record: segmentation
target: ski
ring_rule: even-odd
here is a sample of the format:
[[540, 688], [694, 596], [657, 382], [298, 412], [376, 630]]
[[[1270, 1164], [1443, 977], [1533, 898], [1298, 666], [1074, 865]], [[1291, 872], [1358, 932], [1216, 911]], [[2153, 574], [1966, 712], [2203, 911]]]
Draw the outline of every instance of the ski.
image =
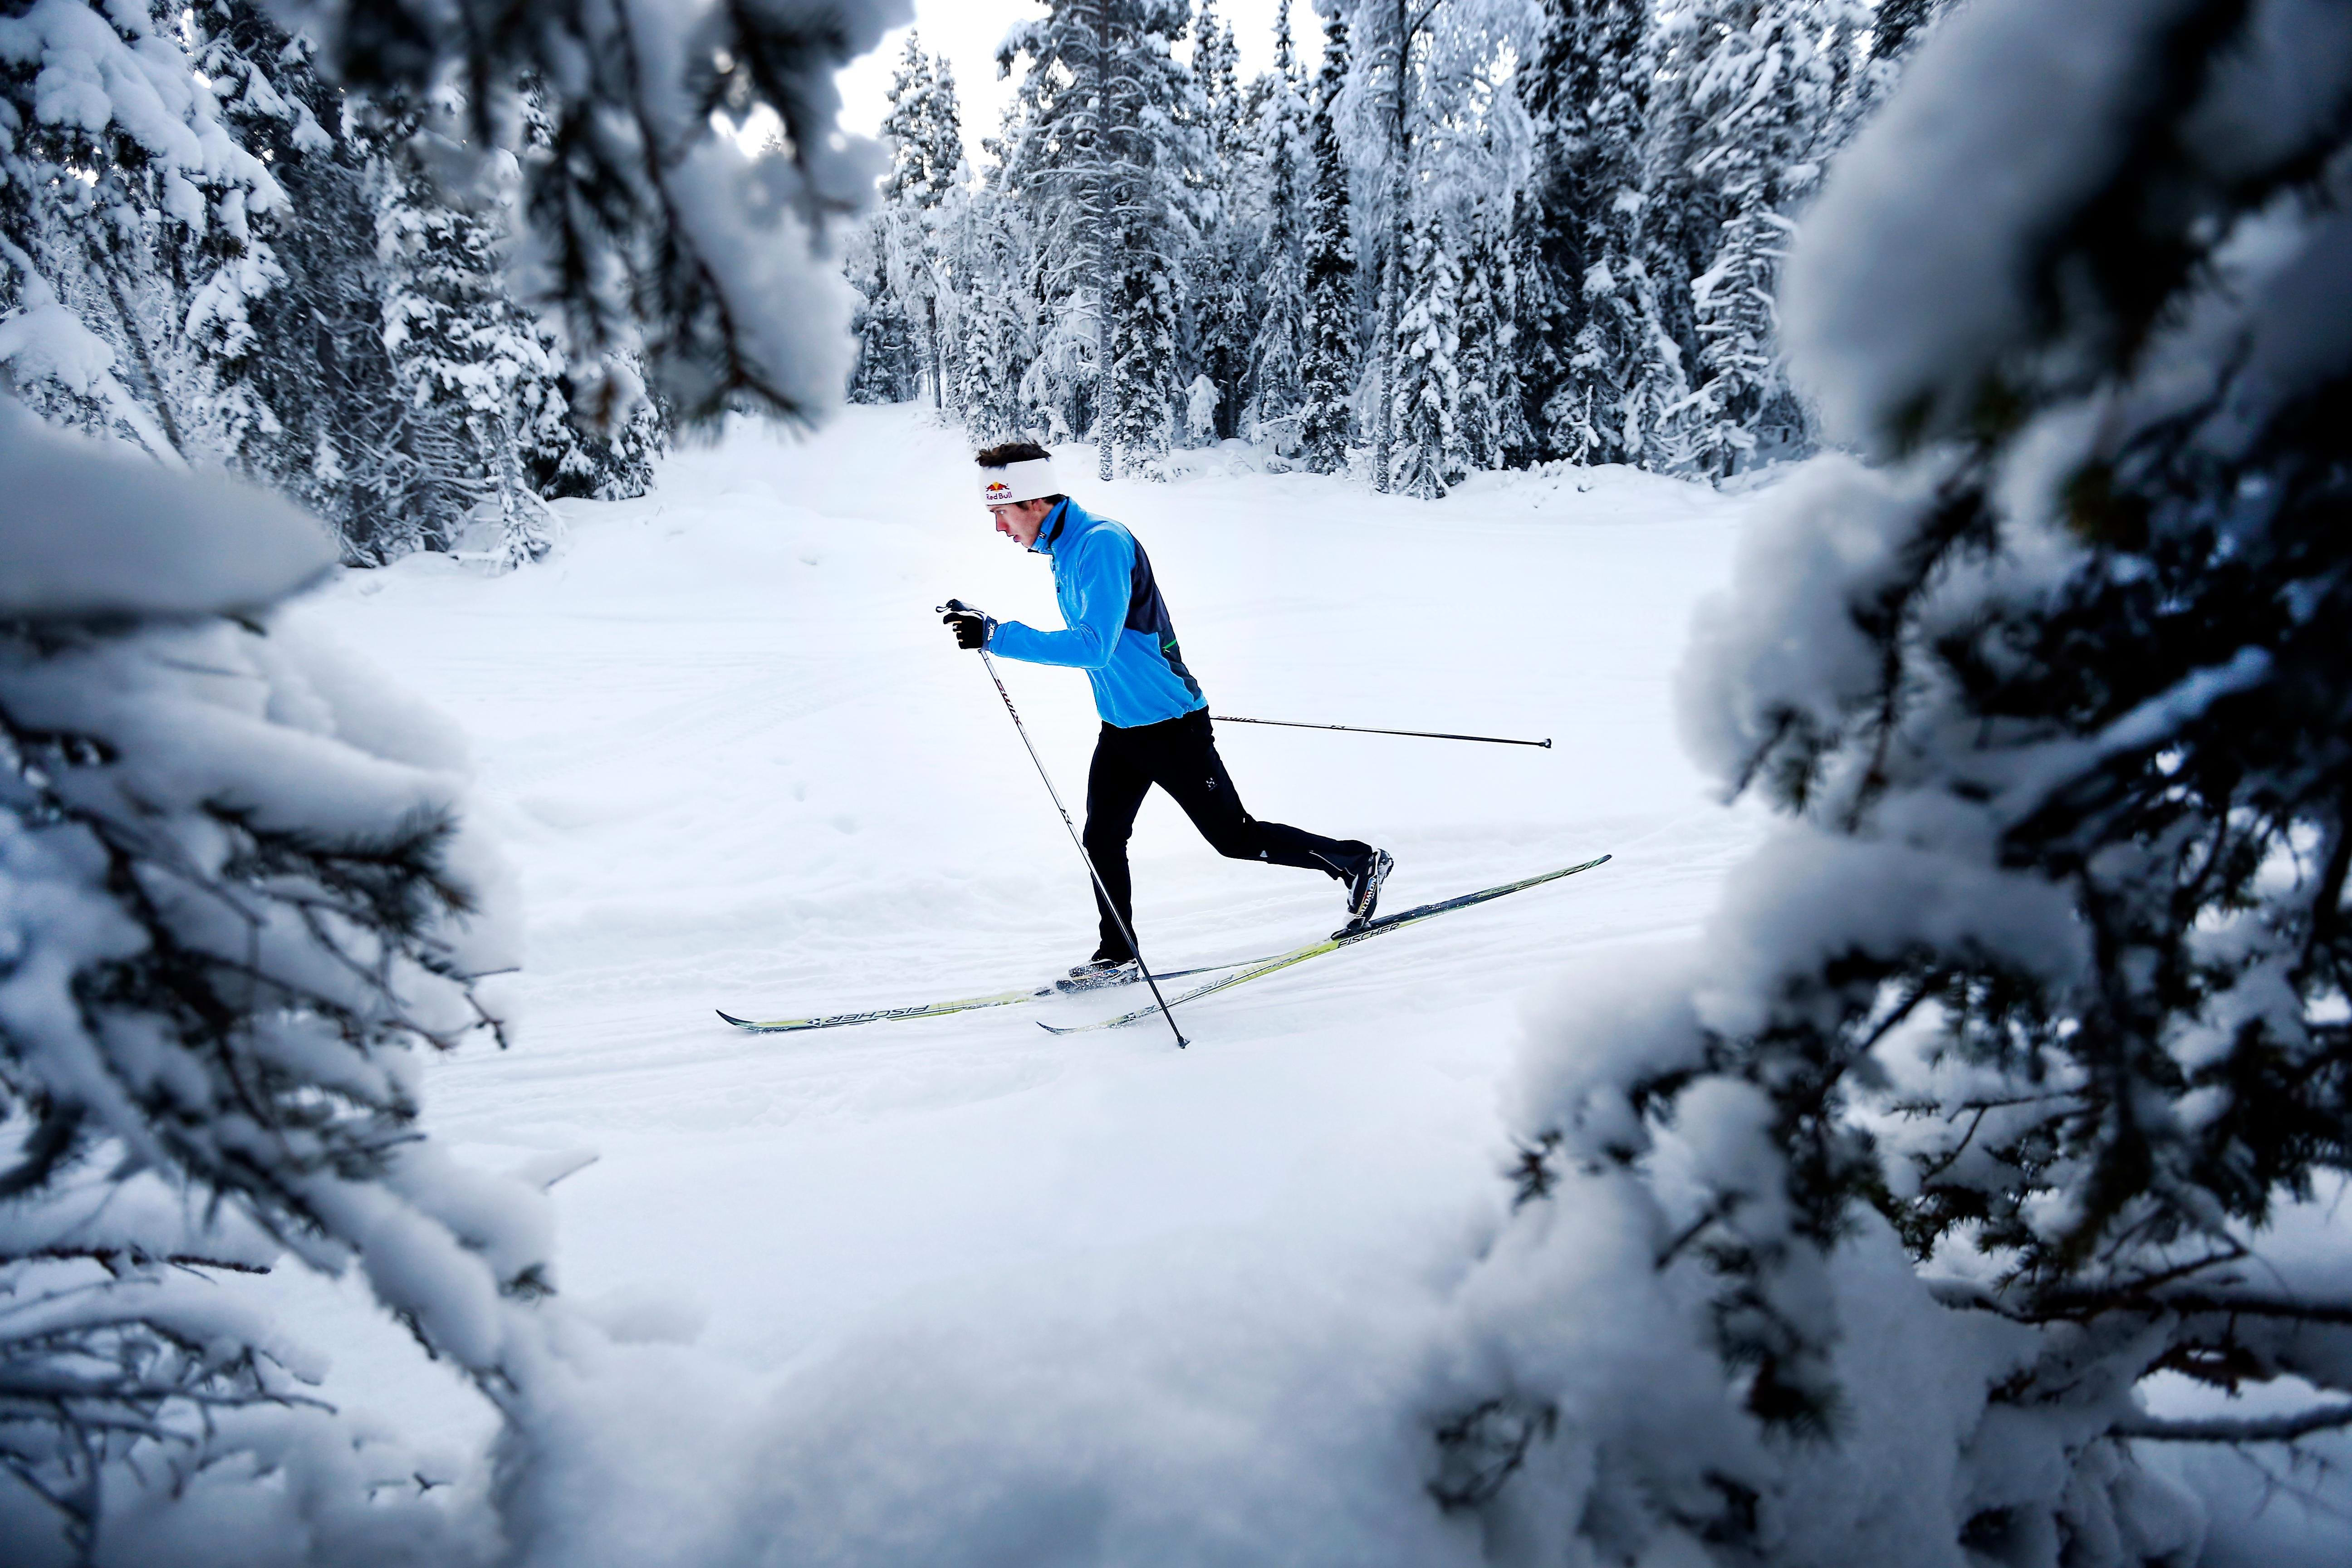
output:
[[[930, 1017], [1024, 1003], [1055, 995], [1078, 994], [1062, 989], [1056, 982], [1043, 986], [948, 1001], [808, 1018], [761, 1021], [740, 1018], [719, 1010], [717, 1015], [730, 1024], [751, 1033], [802, 1032], [877, 1022]], [[1160, 973], [1158, 978], [1178, 978], [1265, 963], [1265, 959], [1252, 959]], [[1102, 987], [1078, 987], [1079, 991]]]
[[[1221, 979], [1206, 983], [1169, 999], [1170, 1006], [1195, 1000], [1433, 916], [1478, 904], [1570, 876], [1607, 862], [1612, 857], [1606, 854], [1580, 864], [1374, 919], [1361, 927], [1345, 928], [1324, 940], [1248, 965]], [[1155, 1005], [1090, 1024], [1060, 1027], [1039, 1020], [1041, 1027], [1056, 1036], [1121, 1026], [1154, 1016], [1160, 1010]]]
[[830, 1028], [874, 1022], [938, 1016], [997, 1006], [1024, 1003], [1051, 993], [1050, 987], [1041, 991], [1028, 989], [929, 1004], [797, 1019], [758, 1021], [737, 1017], [719, 1009], [718, 1016], [730, 1024], [752, 1033], [788, 1033]]

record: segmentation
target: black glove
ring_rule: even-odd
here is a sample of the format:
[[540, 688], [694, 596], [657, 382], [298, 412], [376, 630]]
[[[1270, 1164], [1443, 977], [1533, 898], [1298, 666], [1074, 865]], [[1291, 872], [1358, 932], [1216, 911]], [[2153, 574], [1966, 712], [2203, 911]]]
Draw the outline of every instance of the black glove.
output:
[[984, 647], [996, 626], [994, 619], [951, 598], [944, 608], [942, 622], [952, 628], [959, 647], [967, 650], [976, 650]]

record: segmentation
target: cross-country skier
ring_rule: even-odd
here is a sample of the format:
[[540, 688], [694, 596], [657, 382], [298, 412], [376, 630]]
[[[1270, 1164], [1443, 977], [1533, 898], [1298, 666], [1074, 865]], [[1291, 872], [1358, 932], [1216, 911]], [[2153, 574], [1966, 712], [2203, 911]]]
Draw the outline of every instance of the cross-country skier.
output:
[[1072, 981], [1100, 984], [1132, 977], [1138, 964], [1120, 925], [1133, 931], [1128, 841], [1142, 799], [1155, 783], [1175, 799], [1210, 844], [1226, 857], [1320, 870], [1344, 883], [1350, 923], [1370, 921], [1392, 857], [1359, 840], [1336, 840], [1249, 816], [1217, 752], [1204, 695], [1183, 661], [1167, 608], [1145, 551], [1123, 525], [1088, 512], [1061, 491], [1049, 454], [1036, 444], [1016, 441], [979, 451], [981, 493], [1000, 534], [1050, 560], [1065, 630], [1046, 631], [960, 606], [943, 616], [964, 649], [986, 649], [1003, 658], [1086, 669], [1102, 724], [1088, 774], [1084, 847], [1117, 906], [1116, 917], [1097, 891], [1101, 941], [1091, 961], [1070, 971]]

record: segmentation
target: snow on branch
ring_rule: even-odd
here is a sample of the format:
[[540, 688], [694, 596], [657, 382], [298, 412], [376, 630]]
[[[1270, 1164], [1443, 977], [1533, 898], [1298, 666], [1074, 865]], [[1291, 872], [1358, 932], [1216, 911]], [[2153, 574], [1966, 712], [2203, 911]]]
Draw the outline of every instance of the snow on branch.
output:
[[2289, 1443], [2315, 1433], [2352, 1427], [2352, 1400], [2312, 1409], [2291, 1416], [2171, 1420], [2147, 1417], [2120, 1421], [2111, 1429], [2116, 1436], [2158, 1441], [2231, 1444]]
[[[827, 223], [865, 205], [880, 165], [870, 142], [840, 132], [835, 72], [907, 16], [902, 0], [726, 0], [717, 5], [617, 5], [593, 0], [535, 6], [492, 28], [467, 11], [419, 1], [283, 0], [276, 8], [289, 26], [316, 29], [329, 59], [351, 84], [425, 94], [451, 71], [463, 82], [475, 155], [501, 149], [522, 161], [527, 237], [516, 258], [523, 293], [562, 312], [578, 361], [643, 351], [656, 387], [689, 423], [737, 406], [794, 418], [815, 417], [838, 401], [846, 364], [851, 295], [827, 257]], [[517, 100], [527, 89], [545, 116], [545, 141], [534, 146], [520, 132]], [[770, 116], [782, 134], [747, 149], [745, 132]]]
[[[2341, 915], [2352, 868], [2352, 683], [2341, 632], [2352, 619], [2344, 405], [2352, 373], [2343, 208], [2352, 149], [2352, 22], [2305, 0], [1971, 0], [1929, 31], [1893, 102], [1827, 173], [1780, 293], [1797, 370], [1839, 434], [1881, 458], [1819, 458], [1762, 502], [1727, 595], [1702, 612], [1680, 685], [1686, 732], [1703, 765], [1781, 817], [1693, 941], [1583, 964], [1530, 1038], [1513, 1131], [1518, 1205], [1465, 1289], [1470, 1363], [1449, 1413], [1506, 1398], [1561, 1412], [1555, 1460], [1530, 1448], [1494, 1502], [1493, 1523], [1575, 1519], [1593, 1554], [1634, 1559], [1675, 1528], [1769, 1562], [1908, 1560], [1925, 1529], [1934, 1555], [2125, 1563], [2197, 1556], [2200, 1506], [2123, 1439], [2261, 1445], [2352, 1427], [2352, 1255], [2336, 1209], [2352, 1173], [2352, 935]], [[1601, 1301], [1717, 1357], [1724, 1417], [1695, 1416], [1669, 1441], [1608, 1358], [1643, 1355], [1590, 1326]], [[1753, 82], [1702, 71], [1764, 37], [1769, 6], [1682, 6], [1659, 93]], [[2136, 1391], [2159, 1374], [2227, 1389], [2299, 1378], [2321, 1403], [2274, 1417], [2181, 1421], [2146, 1415]], [[1669, 1385], [1662, 1352], [1633, 1382]], [[1621, 1511], [1630, 1489], [1673, 1501]]]
[[449, 1359], [509, 1415], [533, 1406], [548, 1347], [530, 1305], [551, 1290], [545, 1206], [536, 1191], [463, 1172], [423, 1137], [417, 1122], [421, 1055], [503, 1037], [503, 1024], [474, 977], [514, 962], [499, 865], [465, 816], [461, 755], [440, 731], [333, 654], [271, 621], [273, 606], [332, 565], [333, 542], [292, 506], [218, 476], [192, 476], [45, 427], [21, 406], [0, 407], [0, 1464], [58, 1510], [68, 1546], [93, 1552], [121, 1494], [164, 1493], [236, 1458], [337, 1471], [332, 1489], [295, 1495], [328, 1510], [357, 1500], [359, 1440], [310, 1393], [324, 1364], [231, 1287], [288, 1256], [331, 1274], [354, 1268], [429, 1353]]

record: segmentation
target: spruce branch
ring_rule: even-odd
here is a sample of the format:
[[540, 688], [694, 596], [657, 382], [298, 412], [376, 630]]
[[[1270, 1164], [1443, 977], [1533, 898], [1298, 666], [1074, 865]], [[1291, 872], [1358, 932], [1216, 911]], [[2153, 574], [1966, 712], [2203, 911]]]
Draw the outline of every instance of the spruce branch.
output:
[[2285, 1416], [2168, 1420], [2145, 1416], [2117, 1422], [2110, 1430], [2115, 1436], [2155, 1441], [2210, 1443], [2234, 1445], [2290, 1443], [2316, 1433], [2352, 1427], [2352, 1401], [2345, 1401]]

